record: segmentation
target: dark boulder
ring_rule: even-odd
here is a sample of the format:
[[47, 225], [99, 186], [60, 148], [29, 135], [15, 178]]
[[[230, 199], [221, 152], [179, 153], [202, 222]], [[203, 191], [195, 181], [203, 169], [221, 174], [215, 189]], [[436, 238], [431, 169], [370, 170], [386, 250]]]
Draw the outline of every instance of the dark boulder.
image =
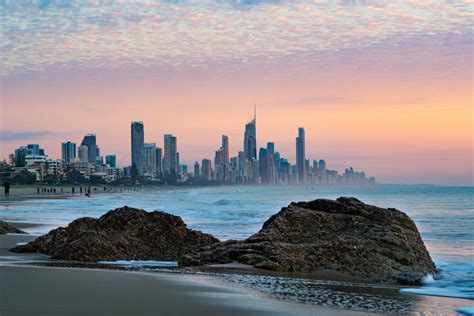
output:
[[0, 235], [3, 234], [14, 233], [27, 234], [27, 233], [12, 226], [3, 221], [0, 221]]
[[404, 213], [395, 209], [385, 209], [365, 204], [354, 198], [340, 198], [335, 200], [320, 199], [309, 202], [292, 203], [266, 221], [258, 233], [243, 241], [228, 241], [215, 244], [204, 248], [199, 252], [186, 256], [180, 263], [185, 266], [196, 266], [214, 263], [222, 263], [237, 262], [268, 270], [287, 272], [316, 272], [322, 270], [329, 270], [370, 281], [391, 284], [418, 284], [426, 274], [435, 273], [436, 269], [413, 221]]
[[109, 212], [98, 219], [90, 218], [81, 218], [74, 221], [67, 226], [56, 229], [30, 243], [10, 249], [14, 252], [28, 253], [35, 252], [51, 255], [54, 259], [72, 260], [86, 262], [126, 260], [146, 260], [173, 261], [182, 258], [185, 254], [199, 250], [201, 247], [210, 245], [220, 241], [211, 235], [189, 229], [180, 217], [158, 211], [154, 212], [149, 212], [125, 206]]

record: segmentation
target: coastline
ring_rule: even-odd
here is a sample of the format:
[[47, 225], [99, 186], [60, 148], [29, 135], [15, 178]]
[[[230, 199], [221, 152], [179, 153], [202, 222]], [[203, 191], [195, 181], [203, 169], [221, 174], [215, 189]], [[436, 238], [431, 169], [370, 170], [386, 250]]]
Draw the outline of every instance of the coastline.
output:
[[375, 314], [288, 302], [273, 299], [259, 293], [221, 284], [210, 275], [163, 273], [140, 271], [124, 271], [120, 270], [49, 266], [46, 264], [52, 261], [48, 256], [37, 254], [12, 254], [7, 250], [18, 243], [32, 241], [36, 237], [24, 235], [0, 235], [0, 294], [0, 314], [5, 316], [14, 315], [102, 315], [106, 314], [121, 315], [154, 315], [158, 314], [177, 315], [293, 315], [338, 315], [342, 312], [347, 315], [373, 315]]
[[[350, 284], [318, 281], [322, 279], [334, 280], [334, 276], [319, 275], [310, 280], [308, 276], [284, 275], [270, 275], [261, 270], [254, 273], [243, 267], [211, 267], [208, 271], [204, 271], [205, 277], [201, 275], [208, 282], [233, 289], [237, 287], [237, 291], [251, 292], [283, 303], [302, 302], [315, 313], [329, 301], [330, 309], [334, 309], [341, 313], [351, 310], [352, 306], [344, 309], [334, 306], [334, 302], [343, 306], [352, 300], [364, 300], [362, 308], [366, 308], [366, 315], [373, 305], [384, 304], [393, 314], [399, 308], [410, 313], [434, 313], [440, 310], [445, 314], [454, 314], [456, 309], [474, 305], [471, 300], [443, 297], [437, 297], [422, 295], [400, 294], [398, 290], [389, 289], [389, 293], [382, 293], [375, 287], [358, 287], [355, 280]], [[74, 214], [71, 219], [78, 215], [98, 217], [109, 208], [110, 203], [126, 204], [141, 205], [150, 210], [154, 208], [179, 211], [181, 216], [188, 216], [192, 210], [185, 201], [191, 199], [194, 203], [205, 202], [198, 205], [197, 209], [204, 209], [208, 212], [216, 209], [224, 215], [242, 205], [241, 192], [247, 201], [250, 197], [250, 204], [242, 204], [250, 209], [262, 206], [260, 193], [249, 195], [250, 190], [244, 188], [230, 189], [225, 188], [211, 191], [205, 190], [179, 191], [152, 187], [147, 194], [137, 194], [131, 190], [124, 194], [115, 195], [97, 194], [90, 199], [82, 198], [68, 199], [63, 202], [54, 200], [50, 202], [42, 201], [21, 202], [17, 212], [16, 203], [3, 204], [5, 220], [14, 226], [32, 233], [45, 233], [48, 227], [57, 228], [44, 223], [38, 215], [28, 216], [32, 214], [52, 214], [54, 219], [60, 218], [70, 220], [62, 214]], [[416, 200], [410, 194], [409, 199], [396, 199], [387, 200], [384, 196], [380, 204], [389, 207], [401, 203], [400, 209], [417, 210], [416, 216], [424, 220], [427, 209], [423, 204], [426, 198]], [[125, 273], [139, 273], [146, 272], [148, 277], [159, 276], [193, 282], [201, 272], [172, 273], [154, 270], [144, 269], [140, 271], [121, 271]], [[42, 263], [40, 268], [56, 269], [61, 268], [103, 270], [114, 270], [109, 267], [101, 267], [79, 268], [70, 263], [60, 263], [46, 258], [48, 262]], [[319, 195], [330, 195], [331, 191], [313, 191], [315, 188], [307, 188], [303, 191], [291, 191], [290, 199], [302, 200], [317, 193]], [[18, 261], [18, 257], [7, 250], [2, 256], [7, 256]], [[325, 295], [331, 292], [340, 293], [346, 290], [350, 295]], [[268, 214], [273, 214], [277, 206], [267, 206]], [[20, 243], [22, 238], [35, 238], [38, 236], [23, 236], [15, 236]], [[394, 191], [382, 192], [384, 195], [398, 193], [398, 189]], [[442, 211], [448, 214], [450, 209], [444, 206]], [[428, 196], [439, 193], [430, 189]], [[146, 192], [149, 188], [141, 187], [139, 191]], [[35, 287], [42, 286], [32, 282], [29, 286]], [[449, 187], [441, 191], [451, 194]], [[14, 236], [5, 237], [1, 235], [0, 241]], [[30, 263], [22, 263], [24, 267], [33, 265]], [[213, 227], [202, 230], [212, 232]], [[202, 213], [192, 214], [201, 218]], [[258, 228], [248, 229], [255, 231], [261, 226], [258, 222]], [[353, 310], [361, 310], [360, 304]], [[239, 198], [232, 197], [237, 191]], [[251, 200], [258, 198], [258, 204]], [[273, 188], [269, 195], [274, 196]], [[281, 201], [273, 204], [283, 205]], [[44, 270], [39, 270], [34, 273], [40, 273]], [[467, 203], [473, 199], [468, 197]], [[94, 209], [96, 213], [88, 213]], [[227, 224], [229, 218], [224, 217]], [[222, 196], [222, 191], [228, 195]], [[56, 285], [64, 288], [63, 284]], [[432, 238], [439, 238], [435, 234]], [[456, 207], [461, 207], [459, 202]], [[389, 301], [383, 302], [388, 297]], [[280, 188], [276, 192], [282, 192]], [[379, 204], [376, 200], [373, 204]]]
[[[103, 265], [80, 265], [70, 262], [54, 260], [43, 254], [19, 254], [8, 252], [11, 247], [34, 240], [37, 236], [12, 234], [0, 236], [0, 309], [0, 315], [64, 315], [101, 315], [105, 314], [124, 315], [136, 314], [141, 315], [165, 314], [226, 315], [378, 315], [395, 313], [399, 308], [405, 312], [442, 310], [454, 313], [454, 308], [469, 306], [470, 300], [399, 294], [400, 287], [361, 283], [326, 271], [313, 275], [302, 275], [267, 272], [237, 264], [216, 265], [201, 269], [176, 270], [114, 267]], [[37, 227], [34, 223], [9, 223], [20, 229], [27, 230]], [[363, 304], [352, 304], [351, 299], [362, 300]], [[274, 283], [274, 287], [266, 288], [260, 285]], [[298, 296], [306, 291], [311, 297]], [[325, 304], [332, 301], [336, 304]]]
[[[38, 200], [49, 199], [56, 199], [79, 198], [79, 197], [86, 198], [84, 189], [81, 195], [80, 190], [81, 185], [43, 185], [39, 184], [37, 185], [15, 185], [10, 188], [10, 198], [6, 200], [2, 190], [0, 197], [0, 203], [7, 203], [10, 201]], [[100, 194], [107, 194], [119, 192], [120, 187], [103, 186], [91, 186], [91, 195]], [[56, 193], [38, 193], [36, 188], [40, 188], [50, 189], [48, 188], [56, 189]], [[72, 188], [75, 188], [75, 194], [72, 193]], [[84, 184], [83, 188], [89, 187]]]

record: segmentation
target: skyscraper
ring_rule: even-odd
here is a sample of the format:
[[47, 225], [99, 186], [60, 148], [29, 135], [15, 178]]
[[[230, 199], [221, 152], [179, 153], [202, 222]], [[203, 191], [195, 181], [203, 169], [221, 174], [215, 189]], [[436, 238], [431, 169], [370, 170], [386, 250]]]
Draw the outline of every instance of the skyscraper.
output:
[[105, 161], [106, 159], [106, 164], [110, 166], [112, 168], [116, 168], [116, 155], [106, 155]]
[[254, 119], [245, 125], [244, 140], [244, 151], [245, 159], [249, 161], [252, 161], [253, 159], [257, 159], [257, 154], [256, 131], [256, 109], [255, 107], [254, 114]]
[[144, 135], [144, 126], [143, 122], [139, 121], [131, 121], [131, 159], [132, 169], [134, 165], [137, 170], [139, 175], [143, 175], [144, 172], [143, 167], [143, 157]]
[[296, 139], [296, 164], [297, 168], [298, 180], [301, 184], [305, 182], [305, 133], [304, 128], [300, 127], [298, 130], [298, 136]]
[[199, 177], [200, 175], [200, 166], [198, 162], [196, 161], [194, 165], [194, 177]]
[[76, 144], [73, 142], [68, 141], [66, 142], [61, 144], [61, 148], [62, 160], [64, 162], [69, 163], [74, 161], [76, 157]]
[[86, 134], [83, 139], [81, 143], [81, 146], [86, 146], [88, 150], [87, 151], [87, 162], [95, 164], [96, 162], [97, 147], [96, 142], [96, 135], [94, 134]]
[[228, 136], [224, 135], [222, 135], [222, 140], [223, 162], [225, 164], [229, 164], [229, 140]]
[[165, 175], [177, 174], [178, 168], [177, 142], [177, 138], [171, 134], [164, 134], [164, 151], [163, 166], [163, 170]]
[[156, 144], [154, 143], [145, 143], [143, 147], [143, 156], [142, 163], [143, 173], [146, 174], [152, 175], [156, 174]]
[[84, 145], [82, 145], [77, 148], [78, 153], [78, 157], [80, 162], [88, 162], [88, 147]]
[[212, 179], [212, 175], [211, 160], [207, 159], [203, 159], [202, 162], [201, 166], [201, 170], [202, 178], [206, 180], [210, 180]]
[[155, 165], [156, 163], [156, 174], [159, 176], [163, 175], [162, 174], [162, 156], [163, 158], [162, 152], [162, 148], [157, 147], [155, 150], [156, 150], [156, 155], [155, 153], [156, 160]]

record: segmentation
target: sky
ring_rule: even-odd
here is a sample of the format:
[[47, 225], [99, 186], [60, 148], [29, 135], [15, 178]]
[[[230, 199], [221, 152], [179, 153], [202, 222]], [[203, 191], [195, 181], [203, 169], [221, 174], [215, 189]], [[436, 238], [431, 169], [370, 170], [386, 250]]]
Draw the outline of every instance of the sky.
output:
[[145, 141], [163, 145], [163, 134], [171, 133], [177, 136], [181, 162], [191, 164], [204, 158], [212, 158], [223, 134], [229, 136], [232, 156], [242, 149], [244, 126], [253, 116], [253, 105], [257, 105], [257, 146], [264, 147], [269, 140], [275, 142], [275, 149], [291, 161], [295, 162], [295, 139], [298, 127], [304, 127], [306, 132], [306, 157], [312, 159], [325, 159], [329, 168], [341, 171], [350, 166], [386, 183], [473, 185], [473, 23], [474, 1], [312, 1], [230, 0], [106, 1], [0, 0], [2, 26], [0, 30], [0, 157], [6, 157], [22, 144], [39, 143], [51, 158], [60, 158], [60, 143], [66, 141], [80, 143], [84, 134], [95, 133], [102, 154], [116, 154], [120, 166], [130, 164], [130, 121], [141, 120], [145, 125]]

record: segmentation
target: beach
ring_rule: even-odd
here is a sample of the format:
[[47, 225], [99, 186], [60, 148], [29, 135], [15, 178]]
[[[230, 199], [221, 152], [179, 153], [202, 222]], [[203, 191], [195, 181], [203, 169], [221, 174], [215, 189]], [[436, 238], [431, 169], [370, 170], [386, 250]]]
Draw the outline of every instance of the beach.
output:
[[[428, 314], [455, 315], [456, 308], [474, 306], [473, 301], [462, 297], [468, 295], [471, 282], [469, 261], [472, 257], [469, 226], [464, 218], [469, 218], [472, 204], [471, 189], [433, 188], [417, 188], [417, 196], [413, 187], [350, 190], [301, 188], [269, 188], [256, 190], [250, 187], [218, 187], [214, 188], [145, 189], [138, 192], [129, 191], [118, 194], [98, 194], [88, 198], [78, 196], [66, 199], [14, 200], [0, 203], [0, 218], [34, 235], [0, 235], [0, 315], [71, 315], [78, 314], [151, 315], [159, 313], [174, 315], [190, 314], [213, 315], [329, 315]], [[367, 284], [338, 280], [332, 274], [322, 273], [311, 278], [298, 275], [281, 275], [246, 269], [235, 265], [212, 267], [206, 271], [168, 271], [161, 269], [119, 269], [107, 267], [80, 267], [74, 264], [57, 262], [44, 255], [11, 253], [7, 250], [19, 243], [28, 242], [54, 228], [66, 225], [74, 219], [86, 216], [97, 217], [118, 206], [131, 205], [150, 210], [160, 209], [181, 216], [190, 228], [211, 233], [222, 240], [245, 238], [257, 231], [268, 217], [291, 200], [308, 200], [313, 196], [354, 195], [381, 206], [395, 206], [407, 212], [421, 228], [421, 233], [437, 265], [443, 269], [443, 279], [432, 285], [407, 290], [420, 290], [422, 295], [401, 294], [402, 287]], [[438, 296], [433, 296], [433, 290], [438, 291]], [[458, 228], [457, 232], [452, 230], [454, 224]]]
[[[279, 301], [268, 298], [261, 294], [241, 290], [213, 282], [212, 277], [186, 274], [174, 274], [68, 267], [53, 267], [46, 264], [51, 261], [47, 256], [35, 254], [14, 254], [7, 250], [18, 243], [32, 241], [35, 237], [23, 235], [0, 235], [0, 316], [17, 315], [188, 315], [340, 315], [341, 310]], [[368, 313], [344, 311], [345, 315], [365, 315]]]
[[[6, 199], [2, 191], [0, 195], [0, 202], [29, 200], [48, 199], [62, 199], [74, 197], [82, 197], [86, 198], [86, 189], [89, 185], [55, 185], [40, 184], [36, 185], [12, 185], [10, 191], [10, 195], [9, 199]], [[118, 192], [122, 190], [133, 190], [133, 188], [125, 188], [106, 186], [91, 186], [91, 195], [100, 194], [104, 194]], [[74, 187], [74, 193], [72, 192]]]

